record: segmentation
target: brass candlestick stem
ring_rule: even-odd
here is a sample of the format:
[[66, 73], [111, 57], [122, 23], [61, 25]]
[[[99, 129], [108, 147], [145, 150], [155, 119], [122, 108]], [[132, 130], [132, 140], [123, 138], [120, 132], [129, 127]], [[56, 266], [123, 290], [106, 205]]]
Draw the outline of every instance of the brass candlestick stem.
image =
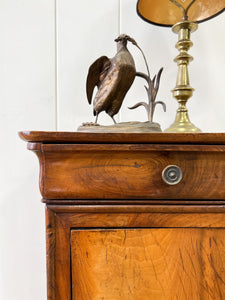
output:
[[[187, 12], [188, 10], [195, 1], [193, 0], [190, 4], [186, 10], [184, 10], [183, 21], [176, 24], [172, 27], [173, 32], [178, 34], [178, 41], [176, 47], [181, 53], [176, 57], [174, 61], [178, 63], [178, 72], [176, 86], [172, 91], [174, 96], [177, 100], [179, 104], [179, 107], [177, 111], [175, 121], [165, 132], [202, 132], [195, 125], [191, 123], [188, 115], [188, 111], [186, 107], [187, 100], [192, 96], [194, 89], [190, 85], [189, 81], [188, 66], [189, 62], [193, 60], [192, 56], [188, 54], [188, 51], [193, 44], [190, 39], [191, 32], [196, 31], [198, 27], [198, 23], [188, 21]], [[169, 0], [178, 6], [179, 6], [175, 0]]]
[[178, 72], [176, 86], [172, 91], [174, 96], [177, 100], [179, 104], [179, 108], [178, 108], [176, 116], [175, 121], [165, 132], [202, 132], [195, 125], [191, 123], [188, 115], [188, 111], [186, 107], [186, 103], [193, 93], [194, 89], [190, 85], [189, 81], [188, 66], [189, 62], [193, 60], [192, 56], [188, 54], [188, 51], [193, 44], [190, 39], [190, 34], [198, 29], [198, 24], [193, 22], [185, 21], [177, 24], [172, 27], [173, 33], [178, 33], [179, 37], [176, 47], [181, 53], [176, 57], [174, 61], [178, 63]]

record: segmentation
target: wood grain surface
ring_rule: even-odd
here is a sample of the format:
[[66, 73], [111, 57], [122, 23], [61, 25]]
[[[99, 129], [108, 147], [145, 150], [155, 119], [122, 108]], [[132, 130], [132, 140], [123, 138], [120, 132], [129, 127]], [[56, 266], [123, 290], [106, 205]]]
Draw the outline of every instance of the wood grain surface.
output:
[[47, 280], [47, 299], [51, 300], [56, 299], [56, 284], [57, 284], [55, 279], [56, 273], [56, 227], [55, 220], [56, 214], [46, 206], [45, 213], [46, 221], [45, 226], [46, 224], [46, 260]]
[[[188, 205], [196, 207], [202, 204], [203, 202], [205, 206], [208, 206], [215, 205], [219, 208], [224, 207], [225, 205], [225, 201], [221, 200], [204, 200], [204, 203], [201, 199], [195, 200], [184, 200], [180, 199], [176, 200], [167, 200], [163, 199], [161, 200], [157, 200], [151, 199], [153, 200], [133, 199], [120, 199], [116, 200], [116, 199], [109, 200], [93, 199], [95, 200], [91, 200], [91, 204], [98, 206], [111, 205], [124, 205], [128, 206], [135, 205], [133, 206], [140, 205], [153, 205], [151, 204], [158, 205], [169, 205], [167, 204], [180, 206], [183, 205]], [[90, 200], [88, 199], [84, 200], [80, 199], [57, 199], [49, 199], [51, 200], [46, 199], [42, 199], [41, 202], [46, 204], [50, 204], [58, 206], [62, 205], [66, 205], [70, 206], [74, 205], [78, 206], [83, 205], [90, 205]]]
[[123, 299], [170, 300], [198, 300], [202, 299], [217, 300], [225, 298], [225, 229], [162, 229], [158, 229], [139, 229], [77, 230], [73, 230], [71, 234], [72, 260], [72, 273], [73, 299], [86, 300], [119, 300]]
[[190, 144], [220, 144], [225, 145], [225, 133], [144, 133], [95, 133], [73, 132], [35, 131], [22, 131], [18, 134], [23, 140], [31, 142], [56, 143], [123, 143], [166, 143], [171, 144], [169, 143], [183, 144], [181, 143]]
[[[225, 194], [224, 176], [225, 168], [225, 146], [201, 145], [183, 145], [158, 147], [159, 145], [91, 145], [55, 145], [43, 144], [40, 150], [35, 150], [39, 157], [41, 169], [40, 178], [40, 188], [43, 198], [48, 199], [225, 199]], [[179, 184], [172, 186], [166, 184], [162, 179], [162, 171], [169, 165], [177, 165], [182, 170], [183, 178]]]
[[134, 228], [138, 227], [143, 228], [156, 228], [160, 227], [167, 228], [179, 228], [183, 227], [194, 228], [196, 227], [201, 228], [225, 228], [225, 219], [224, 212], [218, 213], [203, 212], [201, 213], [173, 212], [169, 210], [169, 205], [168, 208], [168, 212], [161, 213], [144, 211], [134, 212], [129, 212], [124, 209], [120, 211], [120, 212], [112, 209], [104, 212], [104, 211], [85, 210], [85, 208], [72, 212], [72, 210], [68, 211], [65, 207], [64, 213], [60, 213], [58, 209], [53, 208], [57, 213], [62, 221], [70, 228], [100, 228], [98, 227], [106, 228], [110, 227], [115, 228]]
[[[19, 136], [30, 142], [27, 147], [38, 155], [40, 166], [40, 190], [47, 205], [46, 219], [47, 267], [48, 300], [89, 300], [146, 300], [225, 300], [225, 219], [224, 215], [225, 197], [224, 175], [225, 171], [225, 134], [107, 134], [60, 132], [22, 132]], [[179, 184], [172, 186], [167, 185], [162, 179], [162, 170], [169, 165], [177, 165], [182, 169], [183, 177]]]
[[[210, 229], [217, 238], [217, 231], [225, 227], [224, 206], [214, 205], [201, 205], [195, 206], [181, 205], [168, 205], [150, 205], [146, 206], [140, 205], [136, 206], [130, 205], [75, 205], [71, 206], [65, 205], [47, 205], [46, 214], [47, 250], [48, 300], [60, 300], [83, 299], [81, 298], [71, 298], [72, 288], [71, 275], [75, 273], [71, 259], [71, 232], [96, 232], [96, 229], [105, 232], [111, 231], [115, 233], [119, 232], [118, 239], [121, 239], [120, 233], [125, 231], [129, 232], [138, 230], [138, 237], [142, 235], [142, 230], [164, 230], [170, 229], [174, 232], [184, 229], [192, 234], [192, 229], [197, 230], [202, 233]], [[224, 248], [220, 246], [220, 250], [215, 251], [215, 255], [220, 259], [220, 255], [223, 255]], [[134, 249], [137, 244], [137, 239], [132, 237]], [[190, 239], [186, 241], [186, 248], [191, 247]], [[100, 246], [98, 236], [96, 236], [95, 244]], [[202, 234], [200, 234], [195, 237], [201, 241]], [[221, 259], [221, 269], [225, 264]], [[194, 299], [207, 299], [212, 299], [207, 297], [205, 298], [192, 298]], [[111, 241], [106, 240], [105, 246]], [[144, 298], [143, 294], [144, 299], [148, 299], [148, 293]], [[82, 242], [76, 247], [82, 246]], [[140, 243], [140, 249], [144, 245]], [[139, 299], [130, 297], [129, 299]], [[124, 233], [121, 237], [124, 238]], [[180, 249], [185, 252], [185, 249]], [[105, 299], [111, 299], [106, 297]]]

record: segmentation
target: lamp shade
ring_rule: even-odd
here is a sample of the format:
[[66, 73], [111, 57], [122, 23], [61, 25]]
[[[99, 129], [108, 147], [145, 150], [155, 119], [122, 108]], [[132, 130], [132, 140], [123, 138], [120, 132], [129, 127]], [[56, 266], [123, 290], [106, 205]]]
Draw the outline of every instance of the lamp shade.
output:
[[[137, 12], [140, 17], [146, 21], [153, 24], [161, 26], [172, 26], [182, 20], [182, 11], [178, 7], [168, 0], [139, 0], [137, 3]], [[188, 13], [189, 20], [199, 23], [207, 20], [216, 16], [221, 13], [225, 10], [225, 0], [197, 0], [191, 7]], [[185, 8], [190, 4], [191, 0], [176, 0]]]

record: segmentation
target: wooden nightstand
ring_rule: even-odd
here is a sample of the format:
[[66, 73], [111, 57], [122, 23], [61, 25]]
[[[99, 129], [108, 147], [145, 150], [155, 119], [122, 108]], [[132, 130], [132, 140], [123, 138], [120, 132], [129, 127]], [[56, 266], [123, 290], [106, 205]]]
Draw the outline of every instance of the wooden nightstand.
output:
[[141, 299], [152, 300], [163, 299], [170, 300], [225, 299], [225, 147], [225, 134], [167, 134], [163, 133], [145, 134], [105, 134], [61, 132], [21, 132], [20, 136], [28, 142], [28, 149], [36, 153], [40, 162], [40, 189], [46, 208], [47, 260], [48, 300], [94, 300]]

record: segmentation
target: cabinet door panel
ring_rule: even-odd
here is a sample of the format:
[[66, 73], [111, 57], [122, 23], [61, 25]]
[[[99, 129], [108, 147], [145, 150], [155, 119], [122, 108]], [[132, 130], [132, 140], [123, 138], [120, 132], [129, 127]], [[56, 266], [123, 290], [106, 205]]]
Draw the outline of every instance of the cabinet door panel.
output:
[[161, 299], [172, 300], [193, 299], [225, 299], [225, 229], [175, 228], [159, 228], [157, 229], [118, 229], [72, 230], [71, 237], [72, 277], [73, 299], [97, 300], [136, 299], [156, 300]]

